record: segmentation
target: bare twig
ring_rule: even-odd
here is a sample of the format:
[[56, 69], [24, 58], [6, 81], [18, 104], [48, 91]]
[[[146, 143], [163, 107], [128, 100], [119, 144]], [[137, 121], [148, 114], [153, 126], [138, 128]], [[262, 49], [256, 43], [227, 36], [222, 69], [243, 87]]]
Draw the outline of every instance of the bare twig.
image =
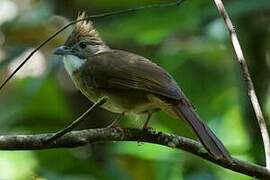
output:
[[0, 136], [0, 150], [36, 150], [52, 148], [69, 148], [82, 146], [87, 144], [96, 142], [113, 141], [136, 141], [145, 142], [162, 145], [167, 147], [181, 149], [188, 152], [207, 160], [212, 162], [215, 164], [239, 173], [247, 175], [253, 177], [264, 179], [270, 179], [270, 172], [265, 168], [261, 166], [239, 160], [234, 158], [230, 161], [225, 159], [221, 159], [217, 160], [207, 153], [207, 152], [199, 142], [183, 137], [172, 134], [158, 132], [152, 129], [145, 130], [137, 129], [123, 128], [120, 130], [116, 128], [103, 128], [99, 129], [90, 129], [77, 131], [73, 131], [69, 132], [55, 141], [48, 147], [45, 141], [54, 134], [21, 135], [10, 135]]
[[74, 20], [69, 23], [61, 28], [48, 38], [42, 42], [32, 51], [30, 53], [15, 69], [2, 83], [0, 86], [0, 92], [2, 89], [7, 83], [19, 70], [38, 50], [50, 41], [67, 28], [72, 25], [78, 22], [90, 19], [98, 18], [102, 18], [110, 16], [119, 15], [121, 14], [133, 12], [146, 9], [157, 8], [163, 8], [167, 7], [178, 6], [183, 2], [186, 0], [178, 0], [173, 2], [160, 4], [154, 4], [146, 6], [141, 6], [136, 8], [132, 8], [115, 11], [88, 16], [87, 18], [77, 19], [79, 20]]
[[105, 97], [103, 97], [96, 102], [87, 110], [75, 120], [73, 122], [63, 129], [57, 132], [52, 136], [48, 138], [47, 143], [49, 145], [55, 140], [59, 138], [68, 132], [72, 130], [81, 123], [83, 119], [87, 114], [95, 109], [95, 108], [100, 106], [104, 104], [105, 102], [106, 104], [107, 98]]
[[240, 66], [244, 80], [245, 80], [247, 88], [247, 92], [256, 116], [260, 129], [264, 145], [266, 162], [266, 166], [269, 170], [270, 168], [270, 147], [269, 136], [266, 123], [259, 103], [257, 98], [252, 80], [249, 73], [248, 67], [243, 54], [235, 29], [226, 10], [222, 1], [223, 0], [214, 0], [215, 3], [220, 13], [224, 20], [228, 30], [230, 34], [232, 44], [237, 57], [238, 62]]

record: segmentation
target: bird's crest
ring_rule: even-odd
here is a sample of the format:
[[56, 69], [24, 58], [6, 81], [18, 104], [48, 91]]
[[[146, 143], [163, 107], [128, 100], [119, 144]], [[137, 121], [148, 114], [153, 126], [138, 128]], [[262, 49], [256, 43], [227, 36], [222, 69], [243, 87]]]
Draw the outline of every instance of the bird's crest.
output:
[[[65, 45], [70, 45], [74, 44], [79, 41], [82, 40], [90, 41], [96, 44], [102, 44], [103, 42], [98, 33], [95, 29], [93, 25], [92, 21], [88, 20], [84, 20], [76, 23], [74, 28], [72, 32], [66, 41]], [[77, 20], [81, 19], [85, 19], [87, 18], [87, 14], [83, 11], [78, 13]]]

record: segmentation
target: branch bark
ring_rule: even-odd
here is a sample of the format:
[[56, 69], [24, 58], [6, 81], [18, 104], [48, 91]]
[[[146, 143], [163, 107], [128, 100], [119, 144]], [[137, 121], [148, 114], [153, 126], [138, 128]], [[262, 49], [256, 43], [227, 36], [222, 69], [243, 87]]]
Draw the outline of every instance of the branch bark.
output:
[[266, 123], [257, 97], [253, 83], [249, 72], [248, 67], [243, 54], [237, 35], [235, 29], [229, 16], [226, 10], [222, 1], [223, 0], [214, 0], [214, 1], [219, 12], [224, 20], [226, 26], [230, 34], [231, 41], [235, 52], [237, 57], [237, 60], [240, 65], [240, 69], [241, 69], [244, 80], [246, 84], [247, 89], [247, 93], [251, 102], [257, 120], [259, 125], [264, 145], [266, 163], [266, 167], [270, 170], [270, 145], [269, 136]]
[[47, 139], [53, 135], [52, 133], [48, 134], [26, 135], [4, 135], [0, 136], [0, 150], [36, 150], [58, 148], [70, 148], [77, 147], [85, 145], [96, 142], [113, 141], [136, 141], [145, 142], [162, 145], [167, 147], [181, 149], [191, 153], [202, 158], [212, 162], [215, 164], [239, 173], [247, 175], [253, 177], [264, 179], [270, 179], [270, 172], [264, 167], [240, 160], [233, 158], [231, 162], [225, 159], [215, 159], [208, 154], [200, 143], [191, 139], [171, 134], [156, 131], [152, 129], [145, 130], [126, 128], [121, 129], [113, 128], [102, 128], [100, 129], [91, 129], [75, 131], [71, 131], [64, 135], [48, 146]]

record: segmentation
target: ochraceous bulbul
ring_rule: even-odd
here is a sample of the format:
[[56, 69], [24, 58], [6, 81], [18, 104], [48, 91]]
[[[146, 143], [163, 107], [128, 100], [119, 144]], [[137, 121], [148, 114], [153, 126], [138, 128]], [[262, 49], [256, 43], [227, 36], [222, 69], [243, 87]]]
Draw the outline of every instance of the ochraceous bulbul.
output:
[[[206, 124], [202, 122], [193, 107], [176, 82], [168, 72], [156, 64], [144, 57], [127, 51], [113, 49], [107, 46], [93, 26], [91, 21], [86, 20], [77, 22], [74, 29], [64, 44], [56, 49], [54, 53], [58, 55], [63, 55], [65, 68], [76, 86], [87, 98], [93, 102], [97, 101], [103, 97], [107, 97], [108, 100], [102, 107], [112, 112], [119, 113], [134, 113], [138, 114], [145, 113], [149, 115], [144, 126], [145, 129], [152, 113], [161, 110], [172, 116], [185, 121], [189, 124], [198, 137], [201, 142], [209, 153], [216, 159], [225, 158], [230, 160], [230, 155], [224, 146]], [[80, 13], [78, 19], [87, 17], [85, 13]]]

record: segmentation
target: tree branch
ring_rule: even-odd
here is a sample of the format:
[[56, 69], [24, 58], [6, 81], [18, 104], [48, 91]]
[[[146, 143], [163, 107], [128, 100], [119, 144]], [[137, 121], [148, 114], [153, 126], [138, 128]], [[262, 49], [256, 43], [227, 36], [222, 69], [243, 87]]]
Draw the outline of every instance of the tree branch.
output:
[[240, 68], [242, 72], [243, 77], [245, 81], [247, 89], [247, 93], [251, 102], [254, 111], [259, 125], [264, 145], [266, 163], [266, 167], [270, 170], [270, 145], [269, 136], [266, 123], [259, 103], [255, 90], [252, 80], [249, 73], [248, 67], [243, 54], [235, 29], [226, 10], [222, 1], [223, 0], [214, 0], [215, 3], [219, 12], [224, 20], [225, 23], [230, 34], [231, 41], [235, 52], [236, 54], [238, 63], [240, 64]]
[[231, 162], [225, 159], [215, 159], [207, 153], [199, 142], [183, 137], [172, 134], [169, 134], [156, 131], [152, 129], [148, 130], [144, 130], [127, 128], [120, 129], [112, 128], [103, 128], [99, 129], [91, 129], [75, 131], [68, 132], [68, 133], [58, 139], [49, 146], [45, 141], [54, 134], [21, 135], [4, 135], [0, 136], [0, 150], [37, 150], [53, 148], [70, 148], [82, 146], [87, 144], [96, 142], [113, 141], [135, 141], [146, 142], [184, 150], [214, 163], [218, 165], [231, 170], [237, 172], [253, 177], [265, 179], [270, 179], [270, 172], [265, 168], [261, 166], [246, 162], [233, 158]]

